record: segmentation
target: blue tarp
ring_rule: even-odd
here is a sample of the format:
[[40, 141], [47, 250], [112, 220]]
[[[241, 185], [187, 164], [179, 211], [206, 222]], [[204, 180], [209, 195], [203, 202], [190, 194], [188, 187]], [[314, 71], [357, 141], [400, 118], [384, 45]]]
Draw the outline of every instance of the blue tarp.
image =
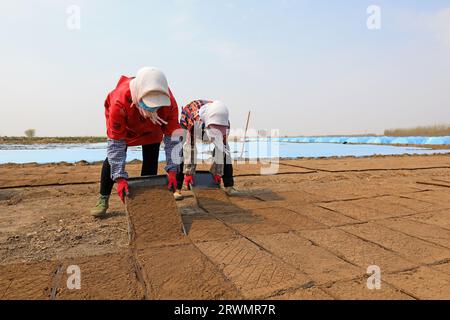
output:
[[[292, 143], [301, 140], [303, 142], [313, 140], [313, 138], [263, 139], [246, 143], [244, 157], [253, 159], [260, 158], [269, 158], [324, 157], [336, 157], [353, 156], [360, 157], [378, 155], [417, 154], [450, 153], [450, 149], [441, 150], [412, 147], [381, 145], [386, 140], [382, 137], [367, 137], [366, 144], [343, 144], [342, 141], [362, 141], [355, 138], [350, 139], [333, 137], [333, 143]], [[74, 162], [82, 160], [90, 162], [101, 161], [106, 158], [106, 143], [98, 144], [56, 145], [0, 145], [0, 163], [22, 163], [35, 162], [39, 163], [66, 162]], [[129, 147], [127, 156], [127, 160], [141, 159], [142, 155], [141, 148], [137, 147]], [[212, 145], [200, 145], [198, 157], [202, 159], [208, 159], [212, 152]], [[239, 157], [242, 149], [242, 143], [230, 142], [232, 157]], [[165, 161], [165, 154], [161, 150], [159, 160]], [[319, 141], [327, 141], [322, 136]], [[430, 140], [434, 145], [436, 140]], [[398, 139], [402, 143], [406, 141]]]

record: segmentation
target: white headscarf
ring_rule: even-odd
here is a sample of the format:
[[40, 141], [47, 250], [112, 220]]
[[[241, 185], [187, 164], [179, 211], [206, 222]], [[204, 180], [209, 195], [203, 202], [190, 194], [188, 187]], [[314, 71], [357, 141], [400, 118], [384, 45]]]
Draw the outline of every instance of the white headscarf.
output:
[[130, 81], [130, 90], [133, 103], [134, 106], [138, 106], [138, 104], [142, 99], [148, 107], [153, 107], [170, 106], [170, 97], [167, 79], [166, 78], [163, 72], [153, 67], [144, 67], [139, 70], [135, 78]]
[[199, 114], [200, 118], [206, 127], [210, 125], [214, 125], [229, 126], [229, 112], [227, 106], [223, 102], [219, 101], [214, 101], [214, 102], [206, 104], [200, 108]]
[[136, 77], [130, 81], [130, 91], [132, 99], [132, 106], [136, 106], [139, 112], [144, 118], [149, 118], [154, 124], [163, 125], [168, 123], [160, 118], [156, 112], [149, 112], [139, 107], [139, 103], [142, 99], [147, 106], [154, 107], [169, 106], [171, 103], [167, 80], [164, 74], [159, 70], [153, 67], [145, 67], [138, 70]]

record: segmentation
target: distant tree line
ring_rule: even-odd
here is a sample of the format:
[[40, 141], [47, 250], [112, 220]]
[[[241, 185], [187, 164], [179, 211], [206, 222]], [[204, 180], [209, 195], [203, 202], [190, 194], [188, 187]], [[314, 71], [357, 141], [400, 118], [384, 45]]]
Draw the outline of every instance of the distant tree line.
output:
[[25, 130], [25, 136], [28, 138], [34, 138], [36, 133], [36, 130], [34, 129], [29, 129]]
[[395, 129], [388, 129], [384, 131], [384, 136], [450, 136], [450, 125], [434, 125], [432, 126], [421, 126], [413, 128]]

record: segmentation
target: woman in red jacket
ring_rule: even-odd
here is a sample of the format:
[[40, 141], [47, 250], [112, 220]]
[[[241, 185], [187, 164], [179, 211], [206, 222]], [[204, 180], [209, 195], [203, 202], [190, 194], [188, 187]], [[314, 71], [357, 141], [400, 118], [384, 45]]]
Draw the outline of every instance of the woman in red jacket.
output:
[[178, 107], [176, 101], [169, 88], [165, 75], [157, 68], [146, 67], [139, 70], [135, 78], [121, 77], [115, 89], [109, 93], [105, 102], [105, 112], [107, 132], [107, 157], [102, 166], [100, 193], [96, 206], [91, 209], [91, 214], [96, 217], [105, 216], [109, 203], [109, 199], [114, 183], [116, 183], [119, 196], [124, 203], [128, 190], [128, 175], [125, 169], [127, 146], [142, 146], [143, 159], [141, 175], [157, 175], [160, 143], [164, 140], [167, 164], [165, 168], [168, 174], [169, 182], [169, 189], [177, 189], [177, 176], [180, 160], [177, 165], [172, 157], [172, 151], [178, 142], [171, 138], [174, 131], [180, 128], [178, 117]]

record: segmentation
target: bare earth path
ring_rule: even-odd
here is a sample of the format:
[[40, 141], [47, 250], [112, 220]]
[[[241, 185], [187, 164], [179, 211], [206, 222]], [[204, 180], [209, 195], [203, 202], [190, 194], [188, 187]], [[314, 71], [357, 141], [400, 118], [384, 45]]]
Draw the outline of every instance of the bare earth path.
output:
[[[155, 228], [144, 217], [138, 218], [139, 228], [147, 233], [136, 246], [129, 246], [128, 219], [125, 208], [114, 194], [111, 202], [110, 215], [107, 219], [95, 220], [88, 215], [88, 210], [95, 202], [101, 165], [76, 164], [38, 165], [0, 165], [0, 299], [253, 299], [450, 299], [450, 155], [416, 156], [326, 159], [281, 160], [278, 175], [260, 176], [260, 165], [253, 164], [237, 165], [235, 169], [237, 188], [246, 192], [242, 196], [229, 198], [219, 191], [198, 193], [198, 204], [190, 192], [186, 192], [186, 199], [177, 203], [188, 237], [167, 237], [163, 232], [168, 229], [154, 214]], [[380, 266], [382, 283], [381, 290], [369, 290], [367, 286], [367, 268], [372, 265]], [[68, 290], [67, 267], [77, 265], [81, 272], [81, 290]], [[134, 207], [162, 211], [170, 206], [147, 204], [144, 199]], [[132, 176], [139, 173], [140, 163], [134, 163], [127, 166]]]

